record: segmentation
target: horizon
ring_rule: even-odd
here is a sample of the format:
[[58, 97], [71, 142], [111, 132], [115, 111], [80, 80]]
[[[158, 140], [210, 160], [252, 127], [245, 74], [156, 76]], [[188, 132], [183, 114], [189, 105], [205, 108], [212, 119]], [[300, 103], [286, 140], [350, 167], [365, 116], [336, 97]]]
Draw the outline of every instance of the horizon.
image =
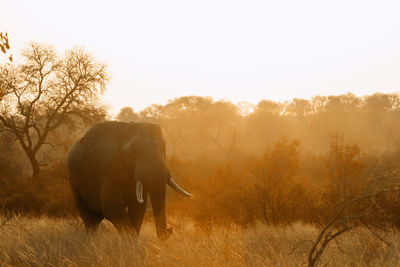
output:
[[[296, 99], [306, 100], [311, 102], [314, 97], [324, 97], [335, 96], [352, 95], [356, 97], [363, 99], [363, 98], [377, 94], [400, 95], [400, 91], [393, 91], [391, 92], [373, 92], [370, 94], [365, 94], [357, 95], [351, 92], [340, 94], [335, 94], [323, 95], [319, 94], [309, 97], [296, 97], [280, 100], [275, 100], [264, 98], [260, 99], [255, 103], [247, 101], [240, 101], [234, 102], [229, 99], [216, 99], [210, 96], [188, 95], [184, 95], [168, 99], [163, 103], [152, 103], [145, 107], [141, 109], [136, 109], [132, 106], [123, 106], [118, 110], [114, 111], [112, 110], [108, 110], [109, 114], [114, 118], [122, 109], [128, 107], [132, 108], [135, 113], [139, 113], [144, 110], [148, 107], [154, 104], [157, 105], [165, 106], [177, 99], [188, 97], [192, 97], [211, 98], [212, 102], [226, 102], [231, 103], [238, 107], [242, 112], [246, 114], [251, 114], [256, 110], [252, 109], [257, 106], [260, 102], [264, 100], [282, 104], [289, 103]], [[251, 110], [247, 111], [248, 107], [246, 105], [251, 104]]]

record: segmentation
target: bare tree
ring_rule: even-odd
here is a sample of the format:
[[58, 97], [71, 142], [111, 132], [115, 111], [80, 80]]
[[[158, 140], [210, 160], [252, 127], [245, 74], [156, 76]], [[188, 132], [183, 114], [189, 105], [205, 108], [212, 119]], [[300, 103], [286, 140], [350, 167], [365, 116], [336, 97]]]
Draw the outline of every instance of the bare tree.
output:
[[9, 64], [0, 67], [0, 91], [4, 92], [0, 100], [0, 122], [5, 129], [13, 133], [30, 161], [32, 168], [32, 176], [37, 177], [43, 163], [37, 157], [39, 149], [47, 143], [48, 135], [62, 124], [74, 124], [74, 118], [86, 118], [105, 110], [98, 104], [98, 97], [104, 90], [108, 79], [105, 65], [97, 62], [83, 48], [78, 48], [64, 52], [64, 56], [60, 58], [53, 47], [32, 42], [22, 53], [24, 60], [22, 64], [15, 66]]

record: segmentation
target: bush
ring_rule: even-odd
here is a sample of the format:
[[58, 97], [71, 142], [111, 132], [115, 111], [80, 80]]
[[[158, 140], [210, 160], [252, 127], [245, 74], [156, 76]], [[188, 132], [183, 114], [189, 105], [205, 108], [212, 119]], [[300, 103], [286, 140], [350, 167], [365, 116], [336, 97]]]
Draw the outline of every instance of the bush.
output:
[[17, 177], [12, 179], [1, 176], [0, 179], [0, 196], [2, 208], [8, 212], [33, 216], [47, 215], [54, 217], [65, 217], [76, 216], [77, 214], [75, 207], [66, 177], [65, 165], [61, 162], [57, 162], [49, 168], [44, 169], [40, 176], [36, 179], [29, 177]]

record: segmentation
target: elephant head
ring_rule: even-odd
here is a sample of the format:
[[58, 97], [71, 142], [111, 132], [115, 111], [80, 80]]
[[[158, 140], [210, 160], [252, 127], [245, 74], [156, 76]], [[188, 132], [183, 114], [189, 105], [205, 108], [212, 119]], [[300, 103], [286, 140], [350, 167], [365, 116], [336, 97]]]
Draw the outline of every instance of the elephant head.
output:
[[169, 169], [166, 164], [166, 146], [160, 128], [155, 124], [142, 124], [146, 127], [140, 127], [140, 131], [133, 137], [123, 145], [123, 150], [125, 155], [126, 163], [130, 173], [136, 184], [136, 200], [144, 206], [147, 193], [149, 193], [157, 230], [157, 234], [160, 239], [167, 239], [172, 232], [171, 228], [166, 228], [166, 210], [165, 201], [166, 185], [168, 185], [177, 192], [186, 197], [191, 197], [191, 194], [182, 189], [172, 178]]

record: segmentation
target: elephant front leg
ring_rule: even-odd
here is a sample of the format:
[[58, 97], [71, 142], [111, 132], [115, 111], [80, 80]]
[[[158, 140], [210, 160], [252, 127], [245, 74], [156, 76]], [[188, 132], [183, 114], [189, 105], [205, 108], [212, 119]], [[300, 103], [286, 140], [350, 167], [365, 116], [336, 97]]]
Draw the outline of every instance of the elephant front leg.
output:
[[128, 195], [128, 215], [132, 224], [136, 231], [136, 234], [139, 235], [143, 221], [147, 205], [147, 201], [148, 199], [146, 190], [144, 190], [143, 193], [143, 197], [144, 203], [139, 203], [137, 200], [136, 196], [136, 192], [132, 192], [132, 193]]
[[111, 187], [107, 187], [103, 190], [102, 195], [102, 210], [105, 218], [111, 222], [115, 227], [119, 233], [123, 233], [128, 232], [130, 233], [135, 232], [134, 228], [128, 215], [126, 209], [126, 201], [124, 197], [123, 191], [117, 187]]

